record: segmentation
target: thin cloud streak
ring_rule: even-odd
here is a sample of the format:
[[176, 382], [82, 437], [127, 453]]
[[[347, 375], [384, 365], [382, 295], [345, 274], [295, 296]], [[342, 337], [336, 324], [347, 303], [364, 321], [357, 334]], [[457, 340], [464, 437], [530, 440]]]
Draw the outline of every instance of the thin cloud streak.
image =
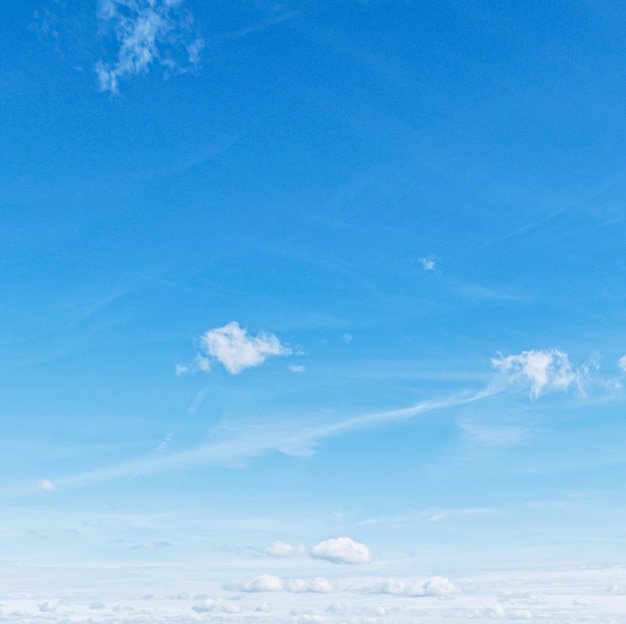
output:
[[299, 454], [310, 454], [311, 450], [322, 440], [385, 424], [405, 421], [424, 413], [471, 403], [493, 395], [501, 391], [494, 386], [489, 386], [485, 389], [465, 397], [454, 396], [440, 401], [426, 401], [411, 407], [353, 417], [336, 423], [307, 427], [291, 432], [277, 432], [275, 428], [267, 428], [264, 436], [258, 436], [258, 429], [251, 435], [204, 445], [185, 451], [170, 455], [145, 458], [107, 467], [68, 477], [54, 480], [56, 490], [62, 490], [77, 488], [124, 478], [141, 476], [158, 473], [171, 469], [192, 469], [210, 465], [225, 464], [244, 461], [278, 450], [287, 454], [295, 454], [289, 451], [296, 448]]

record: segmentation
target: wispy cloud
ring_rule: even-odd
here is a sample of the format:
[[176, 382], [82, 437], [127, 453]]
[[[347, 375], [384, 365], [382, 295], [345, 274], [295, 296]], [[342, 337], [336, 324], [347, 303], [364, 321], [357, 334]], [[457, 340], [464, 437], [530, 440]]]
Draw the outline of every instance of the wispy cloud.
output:
[[435, 270], [436, 260], [435, 256], [430, 255], [425, 257], [420, 258], [420, 262], [425, 272], [426, 271], [431, 271]]
[[147, 73], [153, 65], [159, 65], [165, 70], [166, 74], [196, 66], [200, 61], [201, 52], [204, 45], [202, 38], [197, 35], [191, 11], [186, 7], [184, 0], [100, 0], [98, 8], [98, 18], [101, 32], [108, 40], [112, 60], [101, 60], [96, 63], [95, 69], [100, 90], [119, 93], [119, 80], [125, 76]]
[[492, 364], [502, 375], [507, 382], [526, 385], [530, 387], [530, 395], [534, 400], [542, 393], [556, 390], [564, 391], [577, 381], [580, 387], [582, 376], [587, 372], [583, 370], [577, 370], [571, 365], [568, 354], [558, 349], [550, 349], [548, 350], [529, 350], [515, 355], [503, 356], [492, 359]]

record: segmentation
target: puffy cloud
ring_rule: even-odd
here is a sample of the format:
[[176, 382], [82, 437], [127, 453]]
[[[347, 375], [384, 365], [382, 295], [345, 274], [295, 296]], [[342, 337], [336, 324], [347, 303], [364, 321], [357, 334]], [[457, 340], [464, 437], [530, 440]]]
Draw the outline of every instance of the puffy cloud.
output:
[[[175, 371], [177, 375], [181, 375], [199, 372], [207, 372], [211, 370], [211, 359], [218, 360], [230, 374], [238, 374], [247, 368], [259, 366], [270, 356], [281, 356], [290, 355], [293, 351], [287, 346], [282, 344], [276, 336], [270, 333], [260, 332], [255, 336], [250, 335], [247, 329], [242, 327], [236, 322], [230, 322], [224, 326], [209, 330], [200, 338], [200, 347], [204, 353], [199, 353], [187, 364], [177, 364]], [[304, 372], [305, 366], [291, 366], [290, 370], [294, 372]]]
[[327, 560], [333, 563], [362, 564], [371, 562], [373, 558], [373, 553], [366, 545], [355, 541], [348, 537], [341, 537], [323, 541], [310, 549], [310, 556], [314, 558]]
[[286, 589], [293, 593], [326, 593], [336, 591], [336, 587], [335, 584], [324, 577], [315, 577], [317, 578], [307, 580], [299, 579], [295, 579], [289, 580], [286, 584]]
[[230, 374], [237, 374], [246, 368], [258, 366], [264, 362], [268, 356], [274, 355], [279, 356], [291, 354], [291, 349], [283, 345], [276, 336], [270, 333], [261, 332], [256, 336], [249, 335], [246, 328], [241, 328], [237, 322], [231, 322], [224, 326], [207, 331], [202, 338], [201, 342], [203, 347], [209, 355], [218, 360]]
[[306, 554], [306, 548], [301, 545], [294, 545], [283, 542], [279, 540], [275, 540], [267, 550], [267, 553], [275, 557], [288, 557]]
[[238, 589], [239, 591], [250, 592], [275, 592], [282, 591], [286, 588], [283, 580], [279, 577], [267, 574], [264, 574], [256, 577], [249, 581], [244, 583], [235, 582], [225, 587], [228, 589]]
[[451, 595], [459, 592], [458, 588], [448, 579], [446, 577], [436, 576], [426, 581], [423, 586], [425, 596], [435, 596], [442, 597]]
[[575, 371], [569, 360], [568, 355], [558, 349], [548, 350], [529, 350], [516, 355], [504, 356], [492, 359], [492, 365], [497, 368], [509, 383], [522, 383], [530, 385], [530, 394], [532, 398], [537, 398], [540, 394], [553, 390], [567, 390], [571, 384], [578, 381], [580, 384], [580, 373]]
[[369, 594], [387, 594], [401, 596], [409, 596], [413, 597], [420, 596], [447, 597], [459, 592], [459, 589], [446, 577], [437, 576], [424, 581], [396, 579], [396, 578], [385, 579], [375, 584], [363, 587], [360, 591]]
[[193, 19], [183, 0], [99, 0], [98, 17], [101, 32], [111, 37], [116, 52], [114, 61], [109, 62], [99, 61], [95, 67], [100, 89], [114, 93], [118, 92], [119, 81], [123, 76], [147, 73], [153, 65], [160, 64], [168, 73], [198, 64], [204, 43], [202, 39], [194, 34]]

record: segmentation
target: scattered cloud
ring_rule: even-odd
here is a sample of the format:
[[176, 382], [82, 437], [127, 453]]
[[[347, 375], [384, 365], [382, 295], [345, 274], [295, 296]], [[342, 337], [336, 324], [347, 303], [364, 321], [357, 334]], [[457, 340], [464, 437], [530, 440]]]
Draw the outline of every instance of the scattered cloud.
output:
[[289, 592], [296, 593], [326, 593], [336, 591], [337, 588], [335, 584], [324, 577], [317, 577], [315, 578], [306, 580], [300, 579], [293, 579], [286, 582], [286, 587]]
[[204, 44], [203, 39], [197, 35], [192, 12], [187, 8], [185, 0], [99, 0], [98, 17], [100, 29], [111, 51], [112, 60], [107, 61], [101, 60], [96, 63], [95, 69], [100, 90], [118, 94], [120, 79], [126, 76], [148, 73], [152, 66], [159, 65], [169, 74], [191, 68], [198, 65]]
[[302, 373], [306, 371], [306, 367], [303, 365], [291, 365], [290, 367], [289, 365], [289, 370], [295, 373]]
[[283, 542], [279, 540], [275, 540], [267, 550], [268, 554], [275, 557], [288, 557], [306, 554], [306, 548], [302, 545], [294, 545]]
[[47, 479], [43, 479], [38, 482], [37, 486], [39, 490], [49, 492], [55, 491], [55, 486], [52, 482]]
[[279, 592], [285, 590], [285, 584], [281, 578], [277, 576], [266, 574], [255, 577], [251, 581], [243, 582], [236, 580], [225, 584], [224, 589], [232, 591], [240, 591], [252, 593], [257, 592]]
[[323, 541], [310, 549], [310, 557], [318, 559], [323, 559], [335, 563], [358, 564], [363, 564], [371, 562], [373, 558], [373, 553], [366, 545], [355, 541], [348, 537], [341, 537]]
[[528, 350], [516, 355], [503, 356], [492, 359], [492, 365], [498, 369], [508, 383], [513, 383], [529, 385], [531, 398], [535, 399], [541, 394], [555, 390], [565, 391], [575, 382], [581, 385], [583, 373], [574, 369], [566, 353], [558, 349], [548, 350]]
[[626, 355], [625, 355], [618, 359], [618, 366], [622, 372], [626, 373]]
[[348, 345], [352, 342], [353, 338], [353, 336], [352, 335], [348, 333], [344, 333], [343, 338], [344, 343], [347, 345]]
[[310, 593], [329, 593], [337, 590], [336, 583], [324, 577], [316, 577], [312, 579], [283, 579], [275, 575], [264, 574], [245, 582], [235, 580], [225, 584], [224, 589], [232, 591], [239, 591], [248, 593], [267, 592]]
[[420, 258], [420, 262], [422, 265], [424, 271], [434, 271], [436, 262], [436, 256], [431, 255], [424, 257]]
[[210, 361], [207, 357], [197, 354], [190, 363], [186, 365], [180, 364], [176, 364], [175, 372], [178, 376], [191, 373], [192, 374], [198, 372], [209, 372], [211, 368]]
[[358, 590], [362, 593], [371, 594], [386, 594], [402, 596], [420, 596], [447, 597], [460, 592], [459, 589], [446, 577], [437, 576], [424, 581], [390, 578], [371, 585], [367, 585]]
[[[270, 333], [260, 332], [255, 336], [249, 334], [247, 328], [243, 328], [236, 322], [231, 322], [227, 325], [209, 330], [201, 337], [200, 344], [204, 354], [197, 354], [189, 365], [177, 364], [175, 373], [179, 375], [201, 371], [208, 372], [211, 368], [210, 357], [222, 364], [229, 373], [235, 375], [247, 368], [259, 366], [270, 356], [283, 356], [290, 355], [293, 351], [287, 346], [282, 344], [276, 336]], [[294, 366], [290, 368], [295, 372], [302, 372], [304, 367]]]

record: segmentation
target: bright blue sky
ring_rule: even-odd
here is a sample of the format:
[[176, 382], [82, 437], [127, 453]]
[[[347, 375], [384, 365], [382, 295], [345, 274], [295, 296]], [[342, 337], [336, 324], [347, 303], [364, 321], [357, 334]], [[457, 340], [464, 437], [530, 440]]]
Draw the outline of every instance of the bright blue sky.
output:
[[[433, 574], [474, 563], [477, 555], [506, 564], [624, 559], [624, 360], [626, 239], [624, 121], [626, 8], [613, 1], [528, 2], [292, 1], [240, 0], [224, 3], [183, 0], [5, 0], [0, 8], [2, 63], [0, 70], [0, 247], [2, 375], [0, 485], [6, 557], [17, 564], [66, 561], [114, 562], [166, 560], [181, 565], [219, 553], [252, 574], [277, 573], [266, 549], [275, 539], [308, 549], [323, 540], [346, 536], [370, 548], [379, 573]], [[308, 555], [295, 554], [295, 570], [319, 564]], [[98, 526], [77, 541], [67, 531], [76, 526]], [[170, 546], [132, 550], [132, 543]], [[124, 518], [145, 518], [134, 530]]]

